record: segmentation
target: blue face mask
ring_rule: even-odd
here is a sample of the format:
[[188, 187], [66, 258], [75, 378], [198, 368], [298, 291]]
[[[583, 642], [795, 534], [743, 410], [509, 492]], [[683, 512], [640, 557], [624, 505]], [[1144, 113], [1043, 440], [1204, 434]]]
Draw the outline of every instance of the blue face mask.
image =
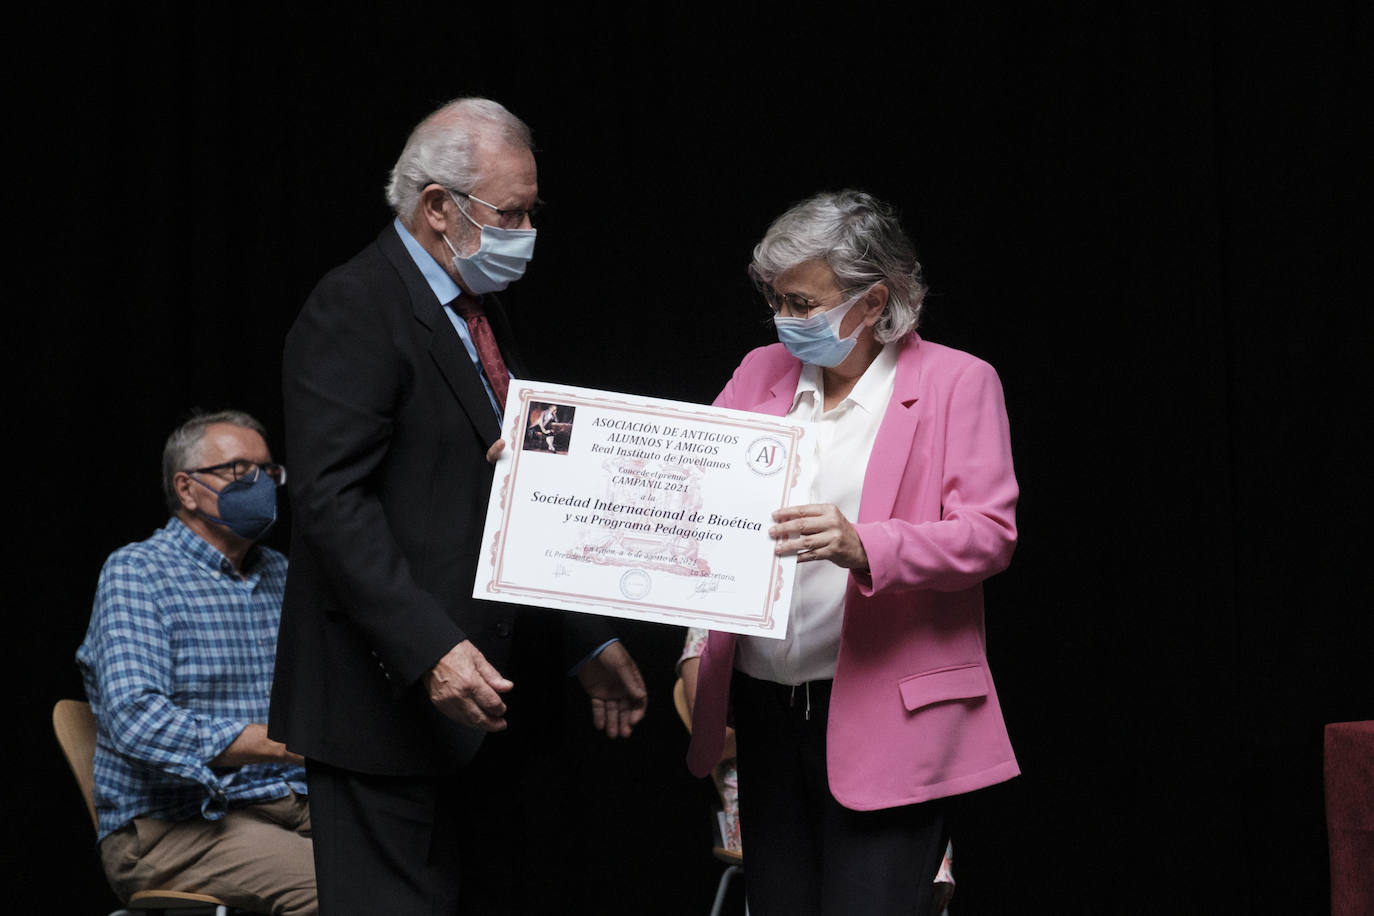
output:
[[472, 224], [480, 229], [481, 236], [478, 250], [468, 257], [461, 257], [446, 235], [442, 236], [453, 255], [452, 266], [470, 292], [477, 295], [504, 290], [511, 283], [521, 278], [534, 250], [536, 229], [511, 229], [479, 224], [459, 205], [458, 209]]
[[269, 475], [259, 470], [252, 481], [246, 476], [229, 483], [217, 491], [192, 475], [191, 479], [217, 494], [219, 517], [197, 510], [200, 515], [210, 521], [228, 528], [237, 535], [251, 541], [255, 541], [266, 535], [277, 519], [276, 491], [278, 487]]
[[773, 315], [779, 339], [790, 353], [804, 363], [828, 368], [839, 365], [851, 352], [864, 325], [860, 323], [850, 335], [842, 340], [839, 336], [839, 330], [844, 318], [856, 303], [866, 294], [866, 289], [835, 308], [802, 318]]

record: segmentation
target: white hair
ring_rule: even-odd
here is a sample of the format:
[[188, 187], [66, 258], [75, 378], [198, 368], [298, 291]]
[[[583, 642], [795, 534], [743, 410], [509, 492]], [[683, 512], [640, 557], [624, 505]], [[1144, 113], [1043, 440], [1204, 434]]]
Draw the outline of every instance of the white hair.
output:
[[467, 191], [479, 182], [477, 150], [484, 141], [494, 141], [507, 145], [533, 148], [532, 132], [526, 124], [497, 102], [480, 97], [463, 97], [449, 102], [429, 115], [414, 128], [392, 170], [386, 192], [386, 199], [403, 224], [410, 228], [424, 187], [434, 182], [448, 189]]
[[772, 285], [777, 276], [807, 261], [822, 261], [832, 270], [842, 291], [850, 293], [882, 282], [889, 293], [884, 311], [873, 331], [880, 344], [894, 341], [917, 329], [926, 289], [913, 243], [902, 229], [893, 207], [862, 191], [846, 190], [818, 194], [791, 207], [774, 221], [754, 250], [749, 272], [755, 282]]

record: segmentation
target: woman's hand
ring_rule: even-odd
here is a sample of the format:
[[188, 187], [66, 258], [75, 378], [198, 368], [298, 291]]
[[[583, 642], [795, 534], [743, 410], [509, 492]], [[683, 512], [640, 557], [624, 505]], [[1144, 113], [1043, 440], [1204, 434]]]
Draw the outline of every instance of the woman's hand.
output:
[[776, 524], [768, 532], [775, 541], [775, 553], [781, 556], [796, 554], [799, 562], [829, 560], [840, 567], [864, 571], [868, 570], [868, 558], [862, 542], [853, 527], [834, 504], [815, 504], [787, 507], [773, 512], [772, 517]]

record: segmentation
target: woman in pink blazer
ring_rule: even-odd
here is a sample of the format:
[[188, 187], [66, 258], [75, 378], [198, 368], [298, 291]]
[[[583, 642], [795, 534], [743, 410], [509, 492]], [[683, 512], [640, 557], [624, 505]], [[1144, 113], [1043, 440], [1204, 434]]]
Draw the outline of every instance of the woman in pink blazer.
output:
[[814, 423], [810, 459], [818, 469], [809, 502], [774, 513], [776, 552], [799, 556], [789, 628], [783, 640], [712, 633], [701, 661], [688, 766], [702, 776], [717, 762], [730, 712], [737, 735], [741, 820], [747, 830], [749, 907], [752, 915], [925, 913], [948, 833], [945, 799], [1012, 778], [1018, 773], [986, 659], [981, 582], [1008, 565], [1016, 540], [1014, 515], [1017, 493], [1000, 381], [990, 365], [968, 354], [922, 340], [915, 332], [925, 290], [914, 248], [888, 206], [866, 194], [848, 191], [811, 197], [778, 218], [755, 249], [750, 271], [772, 310], [781, 343], [749, 352], [715, 404]]

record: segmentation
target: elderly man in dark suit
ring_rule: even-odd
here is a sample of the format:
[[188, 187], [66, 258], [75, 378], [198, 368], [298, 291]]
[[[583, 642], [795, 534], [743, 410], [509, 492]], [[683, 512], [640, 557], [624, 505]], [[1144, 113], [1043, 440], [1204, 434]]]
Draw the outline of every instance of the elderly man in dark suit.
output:
[[[537, 177], [529, 128], [490, 99], [465, 98], [441, 107], [415, 128], [392, 173], [387, 196], [397, 216], [373, 244], [319, 281], [286, 339], [284, 389], [288, 454], [292, 462], [293, 534], [269, 733], [308, 760], [321, 910], [328, 913], [453, 913], [472, 869], [459, 867], [465, 838], [485, 829], [472, 815], [510, 786], [481, 762], [483, 737], [506, 728], [507, 667], [515, 620], [513, 606], [471, 598], [507, 385], [524, 371], [502, 308], [493, 295], [521, 275], [533, 251]], [[612, 737], [625, 736], [642, 717], [647, 696], [634, 662], [600, 618], [569, 614], [563, 626], [568, 660], [590, 695], [594, 724]]]

